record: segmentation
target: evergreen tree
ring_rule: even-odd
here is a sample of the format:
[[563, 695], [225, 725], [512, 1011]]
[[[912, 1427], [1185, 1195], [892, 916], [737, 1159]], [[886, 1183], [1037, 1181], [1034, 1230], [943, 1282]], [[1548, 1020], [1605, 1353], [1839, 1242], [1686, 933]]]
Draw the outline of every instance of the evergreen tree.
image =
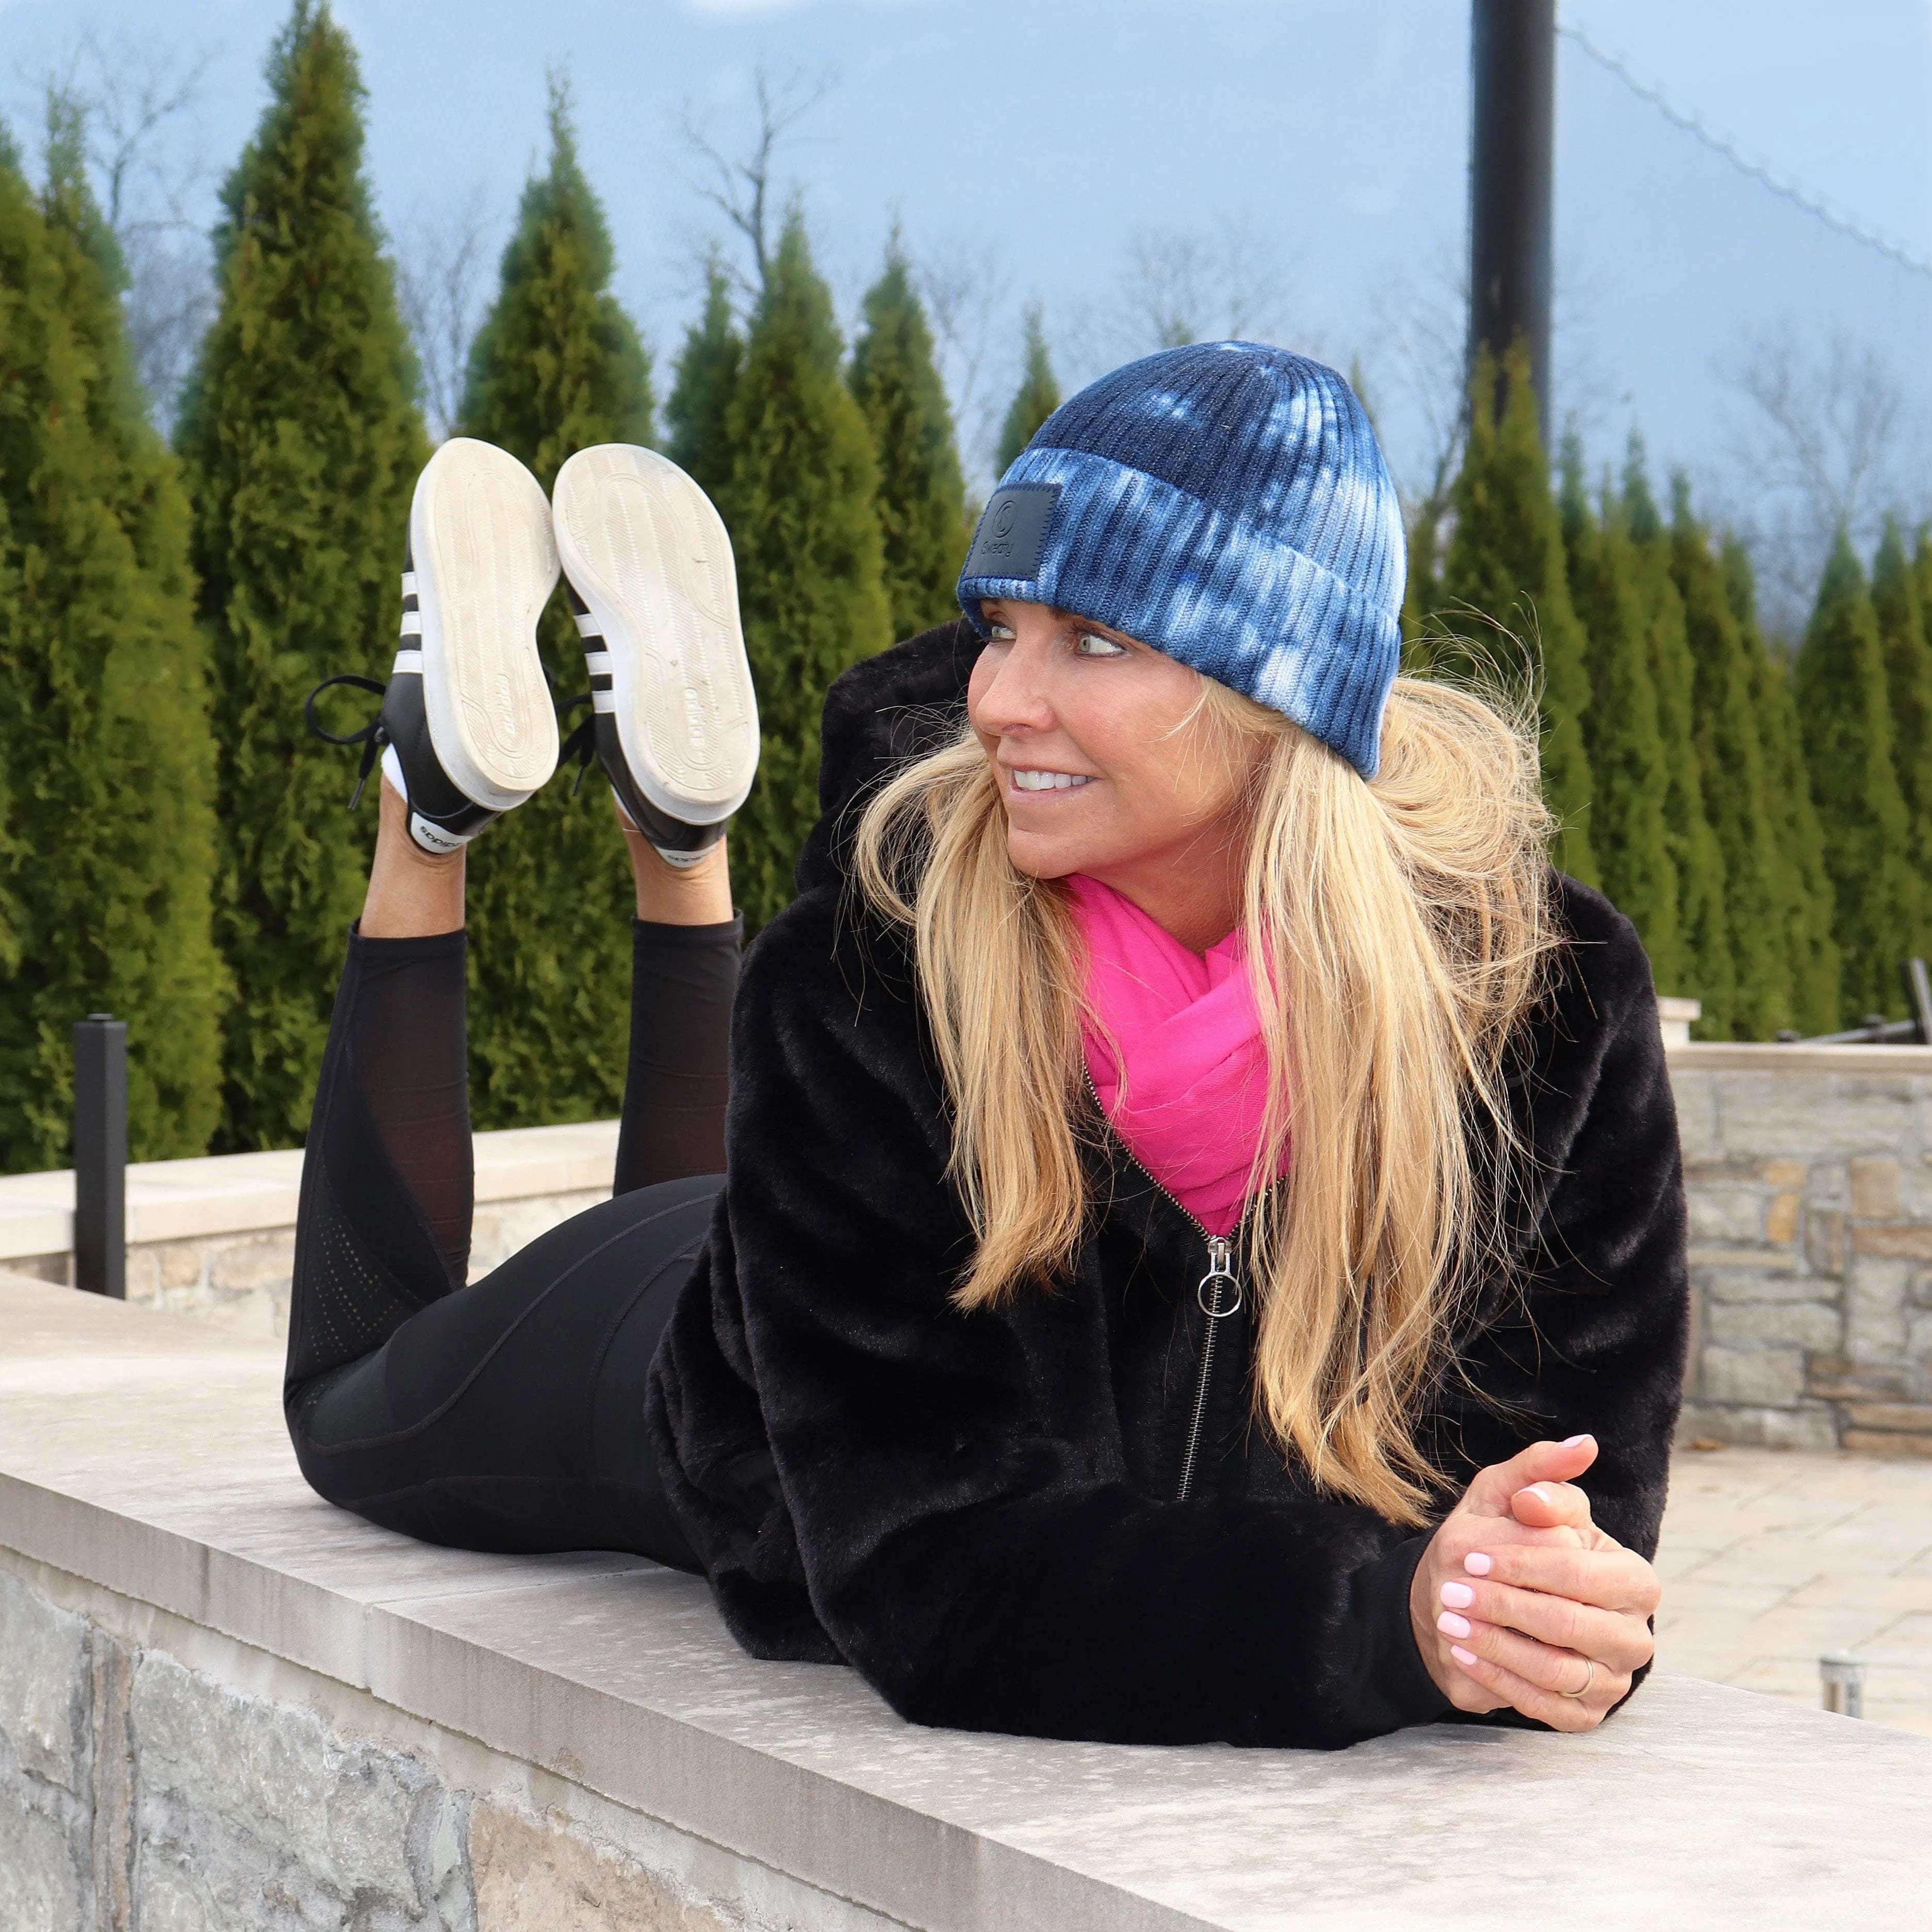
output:
[[1900, 968], [1910, 950], [1916, 884], [1909, 860], [1910, 819], [1896, 776], [1884, 652], [1862, 566], [1842, 530], [1824, 572], [1814, 612], [1795, 667], [1794, 686], [1803, 746], [1836, 901], [1836, 936], [1843, 958], [1839, 1017], [1849, 1025], [1874, 1012], [1903, 1013], [1904, 994]]
[[1588, 884], [1600, 878], [1586, 818], [1593, 789], [1582, 722], [1590, 700], [1583, 634], [1570, 597], [1560, 521], [1541, 444], [1526, 351], [1519, 345], [1505, 363], [1506, 381], [1498, 385], [1494, 366], [1485, 356], [1472, 382], [1472, 413], [1463, 463], [1451, 497], [1456, 524], [1442, 574], [1442, 622], [1460, 645], [1438, 656], [1441, 669], [1481, 674], [1498, 661], [1504, 677], [1538, 688], [1542, 722], [1542, 759], [1544, 794], [1562, 825], [1552, 851], [1555, 863]]
[[1586, 636], [1592, 696], [1584, 721], [1592, 789], [1589, 828], [1605, 892], [1635, 925], [1648, 952], [1657, 985], [1667, 994], [1685, 984], [1685, 968], [1678, 919], [1678, 883], [1665, 821], [1665, 759], [1633, 548], [1612, 502], [1600, 521], [1584, 493], [1581, 441], [1572, 434], [1564, 449], [1562, 506], [1563, 539], [1571, 596]]
[[885, 584], [895, 635], [908, 638], [958, 614], [955, 590], [963, 556], [964, 486], [948, 404], [936, 364], [932, 338], [901, 244], [895, 234], [882, 275], [864, 298], [865, 328], [852, 354], [849, 383], [869, 426], [880, 474], [876, 504], [883, 546]]
[[817, 816], [820, 721], [825, 693], [837, 673], [891, 641], [876, 502], [878, 474], [864, 416], [840, 377], [841, 346], [829, 292], [814, 268], [800, 218], [788, 219], [754, 322], [728, 420], [734, 470], [720, 507], [734, 536], [742, 616], [760, 709], [762, 747], [758, 779], [732, 832], [734, 890], [751, 928], [763, 926], [792, 898], [797, 853]]
[[1765, 782], [1774, 860], [1772, 886], [1791, 987], [1792, 1026], [1802, 1034], [1816, 1034], [1835, 1030], [1839, 1012], [1840, 955], [1834, 936], [1834, 902], [1818, 816], [1813, 802], [1789, 674], [1768, 647], [1755, 617], [1754, 574], [1742, 542], [1727, 536], [1720, 556], [1726, 591], [1748, 664], [1764, 759]]
[[1050, 363], [1040, 304], [1030, 306], [1025, 315], [1025, 342], [1022, 382], [1004, 418], [999, 446], [998, 464], [1002, 473], [1012, 464], [1061, 402], [1060, 392]]
[[149, 426], [122, 325], [119, 256], [86, 184], [78, 116], [58, 99], [50, 116], [47, 191], [37, 206], [8, 144], [0, 155], [0, 1166], [14, 1172], [58, 1166], [70, 1156], [73, 1022], [104, 1008], [129, 1022], [129, 1140], [136, 1159], [202, 1153], [220, 1114], [220, 1013], [226, 988], [210, 926], [214, 833], [203, 644], [194, 622], [185, 500], [176, 469]]
[[[606, 786], [594, 769], [576, 795], [566, 774], [489, 830], [470, 848], [468, 905], [472, 1113], [484, 1128], [541, 1124], [610, 1114], [620, 1105], [627, 1046], [634, 895], [627, 856]], [[580, 166], [566, 89], [552, 81], [547, 169], [526, 184], [516, 227], [502, 256], [499, 290], [473, 347], [462, 416], [463, 433], [500, 446], [525, 463], [548, 492], [565, 459], [580, 449], [604, 442], [649, 443], [652, 431], [649, 366], [636, 330], [608, 288], [614, 260], [604, 214]], [[560, 586], [539, 626], [545, 670], [555, 690], [575, 693], [586, 687], [581, 643]]]
[[689, 330], [674, 368], [674, 386], [665, 410], [671, 434], [668, 453], [716, 502], [728, 484], [732, 460], [726, 430], [730, 402], [743, 362], [745, 343], [735, 326], [729, 295], [729, 279], [716, 256], [708, 264], [706, 301], [699, 320]]
[[1687, 639], [1694, 668], [1694, 729], [1704, 787], [1706, 809], [1721, 855], [1729, 952], [1736, 975], [1731, 1037], [1769, 1040], [1792, 1023], [1794, 1010], [1788, 939], [1780, 913], [1776, 838], [1753, 668], [1708, 533], [1692, 516], [1688, 481], [1680, 474], [1673, 481], [1673, 515], [1670, 536], [1671, 572], [1684, 608]]
[[304, 727], [303, 700], [315, 682], [338, 671], [386, 672], [398, 614], [398, 578], [410, 492], [428, 451], [414, 398], [416, 374], [362, 173], [362, 85], [349, 40], [319, 0], [297, 0], [268, 62], [271, 100], [256, 134], [225, 186], [216, 244], [219, 308], [183, 404], [178, 434], [194, 509], [194, 556], [213, 650], [213, 718], [221, 844], [215, 931], [236, 985], [224, 1042], [225, 1116], [218, 1144], [232, 1150], [296, 1144], [305, 1127], [334, 990], [333, 964], [362, 894], [370, 818], [358, 826], [344, 812], [352, 782], [340, 752], [312, 740]]
[[1645, 622], [1648, 653], [1664, 756], [1666, 829], [1678, 884], [1678, 920], [1685, 982], [1676, 990], [1701, 1000], [1701, 1036], [1718, 1039], [1731, 1037], [1736, 983], [1725, 902], [1723, 851], [1709, 820], [1696, 723], [1696, 676], [1690, 646], [1684, 601], [1671, 575], [1672, 546], [1648, 484], [1641, 440], [1633, 435], [1624, 476], [1621, 516], [1631, 544], [1638, 602]]
[[1912, 914], [1912, 952], [1922, 957], [1932, 948], [1932, 639], [1928, 639], [1918, 572], [1907, 555], [1897, 523], [1888, 518], [1874, 569], [1873, 601], [1886, 661], [1894, 735], [1894, 766], [1911, 826], [1907, 852], [1918, 896]]

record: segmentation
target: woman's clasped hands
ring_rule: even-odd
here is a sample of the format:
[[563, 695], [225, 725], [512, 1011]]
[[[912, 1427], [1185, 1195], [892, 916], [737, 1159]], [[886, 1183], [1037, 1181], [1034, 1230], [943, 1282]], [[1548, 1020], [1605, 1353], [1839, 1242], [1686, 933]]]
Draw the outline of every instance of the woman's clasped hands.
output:
[[1597, 1457], [1595, 1439], [1582, 1435], [1562, 1442], [1535, 1442], [1505, 1462], [1483, 1469], [1432, 1539], [1415, 1573], [1410, 1596], [1412, 1623], [1420, 1656], [1433, 1679], [1457, 1709], [1477, 1714], [1508, 1707], [1558, 1730], [1593, 1729], [1629, 1690], [1633, 1673], [1651, 1660], [1654, 1645], [1648, 1622], [1659, 1601], [1660, 1585], [1652, 1564], [1593, 1524], [1588, 1496], [1574, 1483]]

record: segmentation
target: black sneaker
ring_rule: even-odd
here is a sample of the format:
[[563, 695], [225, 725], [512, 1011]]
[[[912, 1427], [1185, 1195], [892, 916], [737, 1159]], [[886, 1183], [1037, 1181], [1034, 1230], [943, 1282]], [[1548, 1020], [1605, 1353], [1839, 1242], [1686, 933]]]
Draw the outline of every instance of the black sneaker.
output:
[[552, 494], [555, 538], [590, 672], [594, 748], [624, 814], [672, 865], [691, 865], [723, 836], [727, 821], [746, 800], [760, 752], [757, 706], [740, 628], [732, 549], [722, 520], [701, 488], [668, 459], [642, 447], [613, 444], [578, 452], [562, 466]]
[[[535, 477], [512, 455], [483, 442], [455, 437], [440, 447], [419, 476], [412, 499], [404, 566], [400, 644], [376, 723], [337, 742], [365, 742], [364, 778], [379, 750], [383, 777], [408, 804], [410, 836], [424, 850], [453, 853], [495, 819], [531, 796], [555, 771], [559, 750], [555, 711], [536, 641], [536, 624], [559, 574], [548, 505]], [[346, 676], [328, 681], [376, 689], [373, 680]]]

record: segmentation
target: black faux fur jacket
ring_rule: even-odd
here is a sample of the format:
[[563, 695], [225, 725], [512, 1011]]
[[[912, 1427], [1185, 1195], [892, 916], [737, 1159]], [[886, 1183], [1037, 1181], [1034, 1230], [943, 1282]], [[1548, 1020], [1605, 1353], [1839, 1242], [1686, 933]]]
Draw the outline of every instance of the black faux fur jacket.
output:
[[[839, 855], [856, 800], [895, 763], [956, 729], [977, 639], [962, 622], [904, 644], [841, 676], [826, 705], [820, 823], [800, 863], [800, 895], [749, 949], [734, 1015], [728, 1184], [705, 1254], [653, 1362], [647, 1414], [669, 1492], [734, 1636], [757, 1656], [850, 1663], [905, 1717], [931, 1724], [1084, 1738], [1335, 1747], [1449, 1714], [1411, 1636], [1407, 1592], [1427, 1537], [1318, 1495], [1250, 1422], [1246, 1312], [1222, 1323], [1199, 1465], [1189, 1500], [1174, 1501], [1206, 1322], [1194, 1290], [1206, 1267], [1202, 1234], [1114, 1142], [1096, 1178], [1101, 1213], [1070, 1283], [969, 1316], [948, 1300], [972, 1238], [947, 1166], [948, 1113], [916, 999], [908, 945], [854, 904]], [[1445, 1478], [1444, 1511], [1474, 1472], [1534, 1438], [1593, 1432], [1602, 1454], [1583, 1480], [1600, 1524], [1648, 1557], [1657, 1540], [1688, 1334], [1684, 1214], [1677, 1132], [1647, 961], [1630, 925], [1596, 893], [1558, 876], [1556, 906], [1570, 935], [1525, 1054], [1519, 1112], [1538, 1159], [1526, 1277], [1480, 1300], [1422, 1432]]]

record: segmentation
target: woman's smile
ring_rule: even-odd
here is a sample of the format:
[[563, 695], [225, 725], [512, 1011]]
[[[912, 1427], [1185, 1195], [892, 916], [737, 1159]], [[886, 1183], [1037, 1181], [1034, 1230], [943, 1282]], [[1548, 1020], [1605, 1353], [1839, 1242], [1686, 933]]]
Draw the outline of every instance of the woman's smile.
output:
[[1041, 767], [1008, 767], [1011, 790], [1033, 796], [1046, 794], [1064, 793], [1082, 788], [1094, 782], [1094, 776]]

